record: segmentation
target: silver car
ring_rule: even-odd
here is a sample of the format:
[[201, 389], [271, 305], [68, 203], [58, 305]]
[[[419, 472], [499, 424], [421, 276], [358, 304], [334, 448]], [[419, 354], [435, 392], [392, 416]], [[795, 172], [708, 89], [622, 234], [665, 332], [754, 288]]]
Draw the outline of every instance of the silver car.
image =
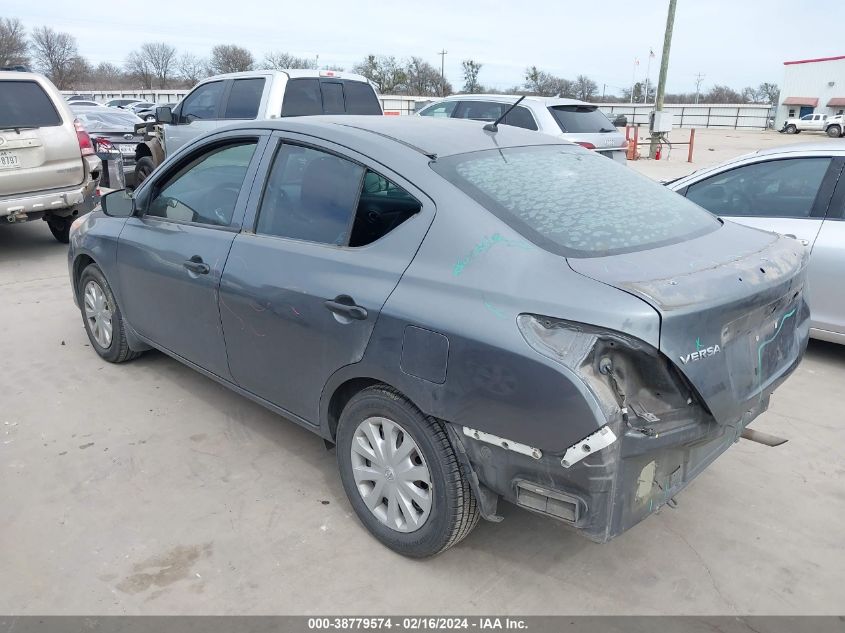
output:
[[811, 309], [811, 337], [845, 344], [845, 293], [841, 292], [845, 275], [845, 181], [841, 178], [845, 161], [845, 146], [834, 143], [799, 144], [763, 150], [737, 158], [668, 183], [669, 187], [722, 218], [745, 225], [794, 237], [811, 250], [808, 272], [808, 299]]
[[[627, 139], [596, 105], [574, 99], [527, 96], [504, 119], [502, 123], [564, 138], [622, 163], [626, 163]], [[452, 118], [491, 121], [497, 120], [520, 97], [512, 95], [461, 94], [448, 97], [431, 104], [419, 111], [416, 115], [440, 118]]]

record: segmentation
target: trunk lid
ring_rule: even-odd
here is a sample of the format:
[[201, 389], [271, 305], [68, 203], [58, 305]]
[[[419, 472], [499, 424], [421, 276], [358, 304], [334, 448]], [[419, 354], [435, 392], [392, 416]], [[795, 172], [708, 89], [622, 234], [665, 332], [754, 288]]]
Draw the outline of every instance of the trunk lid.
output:
[[718, 422], [725, 424], [736, 424], [747, 414], [751, 417], [760, 411], [767, 395], [799, 360], [807, 340], [809, 312], [803, 298], [807, 252], [796, 240], [727, 223], [720, 229], [694, 239], [654, 249], [597, 258], [568, 258], [569, 266], [578, 273], [635, 295], [650, 304], [661, 316], [660, 350], [687, 377]]

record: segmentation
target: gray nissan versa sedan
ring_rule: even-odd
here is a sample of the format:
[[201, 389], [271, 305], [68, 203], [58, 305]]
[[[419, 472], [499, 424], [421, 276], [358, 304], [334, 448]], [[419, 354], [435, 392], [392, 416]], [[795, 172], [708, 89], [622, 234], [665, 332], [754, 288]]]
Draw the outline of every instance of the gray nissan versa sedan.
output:
[[796, 367], [807, 344], [809, 312], [803, 296], [807, 252], [797, 240], [721, 221], [668, 189], [572, 143], [509, 126], [489, 129], [474, 121], [349, 116], [257, 121], [229, 127], [195, 140], [167, 159], [135, 193], [114, 192], [103, 197], [101, 208], [74, 223], [69, 259], [71, 284], [93, 348], [106, 360], [120, 363], [154, 347], [336, 444], [341, 480], [357, 516], [383, 544], [408, 556], [431, 556], [465, 538], [480, 517], [497, 522], [499, 498], [569, 524], [593, 540], [607, 542], [663, 506], [739, 437], [744, 427], [767, 408], [771, 393]]

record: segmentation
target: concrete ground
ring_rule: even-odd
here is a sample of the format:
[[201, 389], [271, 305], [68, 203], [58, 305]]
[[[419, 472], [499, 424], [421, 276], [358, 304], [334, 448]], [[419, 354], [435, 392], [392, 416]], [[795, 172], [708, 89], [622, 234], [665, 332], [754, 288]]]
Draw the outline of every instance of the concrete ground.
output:
[[502, 524], [481, 523], [464, 542], [433, 560], [412, 561], [391, 553], [368, 535], [351, 512], [337, 475], [334, 454], [326, 451], [320, 439], [156, 352], [119, 367], [101, 361], [89, 345], [69, 292], [64, 246], [54, 241], [44, 223], [0, 227], [0, 355], [0, 588], [1, 614], [490, 614], [840, 614], [845, 574], [845, 428], [838, 399], [845, 377], [845, 347], [812, 341], [805, 361], [773, 398], [771, 409], [752, 425], [790, 440], [776, 449], [741, 440], [678, 496], [678, 509], [665, 509], [607, 545], [593, 544], [557, 523], [504, 504]]
[[[792, 136], [768, 130], [697, 129], [695, 135], [695, 140], [692, 164], [688, 162], [688, 145], [676, 145], [668, 152], [664, 145], [662, 159], [658, 161], [645, 158], [629, 162], [629, 166], [655, 179], [666, 180], [683, 176], [702, 168], [716, 165], [729, 159], [758, 150], [798, 143], [828, 143], [845, 147], [845, 138], [832, 139], [820, 132], [803, 132]], [[690, 131], [686, 129], [676, 129], [668, 135], [672, 143], [688, 143]], [[648, 142], [648, 127], [640, 127], [640, 142]], [[642, 156], [648, 157], [649, 145], [641, 145], [638, 150]]]

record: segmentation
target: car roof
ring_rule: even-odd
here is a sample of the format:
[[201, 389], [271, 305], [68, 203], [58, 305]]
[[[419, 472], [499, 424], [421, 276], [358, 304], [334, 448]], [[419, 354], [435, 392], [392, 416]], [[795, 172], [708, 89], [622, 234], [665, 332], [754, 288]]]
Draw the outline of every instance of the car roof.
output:
[[285, 76], [289, 78], [330, 78], [359, 81], [366, 83], [371, 83], [366, 78], [358, 74], [340, 71], [335, 71], [308, 69], [285, 69], [283, 70], [257, 70], [222, 74], [216, 75], [203, 79], [203, 82], [214, 80], [237, 78], [246, 78], [266, 76]]
[[459, 119], [435, 119], [427, 117], [403, 116], [396, 117], [364, 115], [324, 116], [290, 117], [272, 120], [249, 122], [230, 126], [224, 129], [252, 129], [259, 128], [297, 132], [327, 139], [341, 144], [357, 141], [367, 144], [378, 143], [383, 139], [387, 139], [432, 158], [498, 148], [543, 145], [573, 145], [563, 139], [512, 126], [501, 125], [496, 133], [485, 131], [483, 122]]
[[525, 97], [520, 105], [528, 105], [533, 104], [543, 107], [549, 107], [559, 105], [586, 105], [595, 106], [595, 104], [575, 99], [558, 97], [549, 97], [530, 95], [477, 94], [457, 94], [448, 96], [434, 102], [459, 100], [462, 101], [490, 101], [508, 103], [513, 103], [522, 96]]

